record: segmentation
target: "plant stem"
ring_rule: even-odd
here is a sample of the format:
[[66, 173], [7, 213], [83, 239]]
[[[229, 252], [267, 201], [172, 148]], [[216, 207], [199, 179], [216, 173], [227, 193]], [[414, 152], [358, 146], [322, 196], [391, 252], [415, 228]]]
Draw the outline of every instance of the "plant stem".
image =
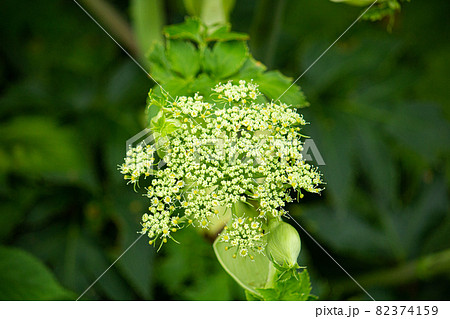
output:
[[[356, 279], [364, 288], [373, 287], [378, 287], [397, 286], [414, 281], [423, 280], [441, 274], [450, 273], [450, 249], [423, 257], [419, 259], [391, 269], [379, 271], [361, 276]], [[335, 285], [333, 294], [340, 295], [351, 293], [358, 290], [358, 286], [349, 281], [345, 281]]]
[[131, 0], [130, 11], [133, 27], [140, 50], [141, 54], [145, 55], [151, 47], [154, 42], [162, 42], [162, 28], [164, 24], [165, 17], [164, 19], [163, 5], [161, 0]]
[[235, 0], [183, 0], [186, 9], [191, 16], [195, 16], [200, 17], [203, 22], [208, 26], [216, 25], [223, 25], [228, 22], [230, 13], [233, 8], [235, 4]]
[[210, 0], [206, 1], [203, 1], [202, 9], [201, 12], [201, 16], [200, 16], [203, 22], [208, 26], [210, 26], [216, 24], [225, 24], [227, 21], [227, 17], [225, 12], [223, 8], [222, 0]]
[[127, 22], [115, 8], [107, 2], [103, 0], [80, 0], [87, 9], [89, 11], [93, 12], [93, 15], [98, 18], [108, 32], [115, 37], [117, 41], [123, 45], [130, 53], [135, 56], [139, 56], [139, 49], [137, 44], [132, 30]]
[[266, 289], [269, 288], [274, 288], [275, 286], [276, 281], [277, 277], [277, 270], [272, 263], [273, 262], [269, 262], [269, 269], [267, 282], [264, 288]]

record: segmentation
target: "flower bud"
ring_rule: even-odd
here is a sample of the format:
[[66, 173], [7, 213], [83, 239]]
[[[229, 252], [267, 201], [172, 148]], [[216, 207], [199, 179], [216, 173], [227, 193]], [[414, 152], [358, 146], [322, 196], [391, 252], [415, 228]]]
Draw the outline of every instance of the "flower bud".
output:
[[269, 223], [269, 232], [267, 236], [267, 241], [266, 252], [273, 262], [280, 266], [292, 268], [297, 265], [297, 259], [301, 249], [301, 243], [299, 235], [296, 229], [287, 223], [280, 221], [274, 220]]

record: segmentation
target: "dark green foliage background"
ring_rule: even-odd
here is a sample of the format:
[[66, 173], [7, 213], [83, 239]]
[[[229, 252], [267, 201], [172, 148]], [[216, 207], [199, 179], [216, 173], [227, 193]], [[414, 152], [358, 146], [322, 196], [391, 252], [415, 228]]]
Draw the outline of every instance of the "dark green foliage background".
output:
[[[146, 209], [146, 203], [124, 183], [116, 168], [125, 154], [125, 141], [142, 129], [145, 122], [144, 108], [148, 90], [154, 83], [71, 1], [49, 1], [21, 2], [7, 0], [0, 3], [0, 284], [0, 299], [76, 299], [137, 237], [140, 216]], [[386, 32], [386, 23], [359, 22], [299, 81], [311, 106], [300, 111], [310, 123], [305, 132], [313, 137], [327, 165], [321, 167], [327, 186], [322, 196], [306, 196], [301, 203], [290, 207], [291, 214], [377, 299], [450, 299], [450, 262], [449, 167], [450, 115], [449, 100], [450, 48], [448, 15], [450, 4], [444, 0], [416, 1], [404, 4], [391, 33]], [[158, 254], [142, 239], [82, 298], [93, 300], [232, 300], [245, 298], [244, 293], [221, 268], [215, 257], [209, 240], [201, 237], [192, 230], [181, 232], [177, 238], [183, 245], [168, 244]], [[297, 77], [337, 38], [360, 13], [360, 9], [323, 0], [283, 0], [279, 1], [239, 1], [230, 16], [233, 30], [250, 34], [250, 52], [272, 70], [279, 69], [287, 76]], [[314, 292], [321, 299], [365, 299], [369, 298], [300, 230], [304, 246], [298, 264], [308, 265]], [[186, 14], [180, 1], [166, 1], [165, 20], [167, 24], [181, 22]], [[110, 1], [124, 15], [128, 14], [129, 1]]]

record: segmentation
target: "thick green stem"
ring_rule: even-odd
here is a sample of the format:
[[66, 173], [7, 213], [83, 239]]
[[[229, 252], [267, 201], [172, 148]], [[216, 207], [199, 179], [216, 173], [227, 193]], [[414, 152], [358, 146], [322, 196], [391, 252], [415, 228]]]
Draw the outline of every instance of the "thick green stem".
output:
[[164, 18], [163, 5], [161, 0], [131, 0], [130, 12], [132, 19], [133, 28], [135, 32], [141, 55], [145, 55], [151, 47], [152, 44], [156, 42], [162, 42], [162, 29], [164, 22]]
[[209, 26], [216, 24], [224, 24], [227, 22], [228, 18], [225, 11], [223, 7], [223, 0], [210, 0], [205, 2], [204, 0], [201, 14], [201, 18], [204, 23]]
[[184, 2], [186, 9], [190, 15], [200, 17], [205, 24], [209, 26], [217, 24], [222, 25], [226, 24], [229, 20], [229, 16], [231, 11], [235, 4], [235, 0], [184, 0]]

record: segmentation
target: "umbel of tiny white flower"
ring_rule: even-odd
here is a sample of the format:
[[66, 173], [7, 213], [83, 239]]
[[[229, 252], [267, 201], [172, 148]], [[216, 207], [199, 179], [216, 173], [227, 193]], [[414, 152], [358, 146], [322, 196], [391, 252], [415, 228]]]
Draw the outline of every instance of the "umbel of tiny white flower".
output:
[[264, 240], [263, 241], [264, 234], [261, 221], [258, 221], [251, 217], [246, 218], [244, 217], [234, 217], [231, 222], [230, 226], [226, 226], [220, 236], [220, 240], [229, 244], [229, 246], [225, 246], [225, 250], [235, 249], [235, 253], [231, 256], [235, 259], [237, 255], [244, 257], [249, 256], [252, 261], [254, 258], [252, 254], [253, 251], [263, 254], [266, 244]]
[[124, 174], [124, 179], [129, 180], [128, 184], [129, 183], [135, 184], [139, 181], [139, 177], [143, 175], [147, 177], [154, 172], [153, 167], [155, 159], [154, 156], [155, 148], [151, 145], [146, 145], [144, 146], [140, 145], [134, 148], [130, 148], [127, 153], [127, 157], [124, 159], [125, 161], [120, 168], [122, 174]]
[[146, 188], [150, 211], [142, 216], [142, 232], [148, 235], [152, 244], [158, 239], [164, 244], [177, 230], [190, 225], [207, 229], [214, 217], [239, 202], [255, 202], [258, 220], [238, 216], [244, 223], [233, 221], [230, 228], [222, 234], [221, 240], [230, 242], [229, 248], [235, 248], [239, 256], [252, 256], [250, 250], [261, 252], [265, 246], [260, 224], [272, 218], [280, 218], [284, 213], [283, 208], [287, 202], [291, 202], [290, 189], [294, 189], [301, 199], [303, 190], [316, 193], [320, 191], [321, 173], [303, 160], [300, 127], [307, 123], [292, 107], [283, 103], [256, 101], [261, 94], [254, 82], [239, 81], [238, 86], [230, 82], [218, 85], [211, 90], [215, 103], [206, 102], [197, 94], [193, 97], [177, 97], [174, 102], [167, 101], [161, 111], [165, 119], [179, 128], [165, 134], [166, 141], [164, 150], [166, 166], [161, 170], [155, 170], [159, 160], [155, 154], [155, 146], [138, 146], [130, 149], [120, 169], [129, 183], [137, 185], [140, 176], [151, 177], [151, 184]]

